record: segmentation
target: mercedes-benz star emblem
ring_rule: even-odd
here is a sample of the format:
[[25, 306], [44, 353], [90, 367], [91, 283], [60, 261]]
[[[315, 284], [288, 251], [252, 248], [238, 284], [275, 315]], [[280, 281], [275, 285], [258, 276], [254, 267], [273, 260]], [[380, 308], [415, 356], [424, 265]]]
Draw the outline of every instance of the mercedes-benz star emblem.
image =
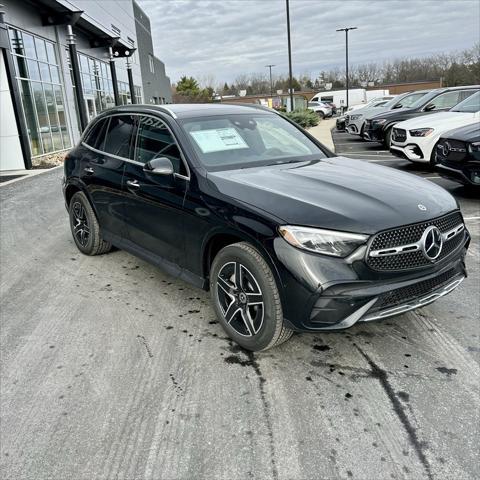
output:
[[434, 226], [430, 226], [424, 231], [423, 238], [423, 252], [426, 257], [430, 260], [435, 260], [440, 254], [442, 250], [443, 242], [442, 236], [440, 230]]
[[419, 210], [424, 211], [428, 210], [427, 209], [427, 207], [422, 204], [418, 204], [417, 207], [418, 205]]

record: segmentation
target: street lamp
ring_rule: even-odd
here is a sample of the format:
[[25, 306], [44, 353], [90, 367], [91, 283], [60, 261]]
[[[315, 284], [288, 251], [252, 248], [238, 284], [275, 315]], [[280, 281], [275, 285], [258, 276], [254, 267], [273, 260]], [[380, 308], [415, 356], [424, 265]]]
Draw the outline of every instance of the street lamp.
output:
[[341, 28], [336, 30], [337, 32], [342, 31], [344, 31], [346, 36], [346, 110], [348, 110], [349, 102], [349, 72], [348, 65], [349, 67], [348, 56], [348, 31], [357, 29], [357, 27], [344, 27], [346, 28]]
[[290, 23], [289, 0], [286, 0], [286, 5], [287, 27], [287, 32], [288, 48], [289, 70], [289, 79], [290, 101], [290, 106], [292, 112], [294, 110], [293, 97], [293, 84], [292, 69], [291, 46]]
[[264, 66], [267, 68], [269, 68], [270, 84], [270, 94], [272, 98], [273, 96], [273, 90], [272, 73], [272, 67], [277, 66], [272, 64], [271, 64]]

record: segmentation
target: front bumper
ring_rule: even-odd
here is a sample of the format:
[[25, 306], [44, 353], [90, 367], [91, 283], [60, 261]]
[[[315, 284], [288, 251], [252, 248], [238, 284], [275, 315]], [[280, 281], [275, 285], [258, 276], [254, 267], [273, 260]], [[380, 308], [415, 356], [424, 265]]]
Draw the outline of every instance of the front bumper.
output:
[[394, 155], [401, 158], [413, 161], [427, 162], [424, 153], [419, 145], [413, 143], [409, 143], [404, 145], [394, 144], [393, 141], [390, 147], [390, 152]]
[[453, 162], [440, 162], [435, 165], [435, 168], [441, 176], [449, 179], [453, 179], [465, 185], [471, 185], [480, 188], [480, 162], [469, 162], [455, 165]]
[[436, 264], [419, 270], [400, 272], [374, 272], [367, 267], [362, 256], [349, 259], [341, 259], [304, 252], [289, 245], [282, 239], [275, 239], [274, 248], [278, 260], [283, 266], [281, 272], [283, 287], [282, 302], [285, 320], [288, 326], [297, 331], [313, 331], [347, 329], [356, 323], [381, 319], [401, 314], [428, 304], [453, 291], [467, 275], [464, 259], [471, 238], [465, 229], [464, 237], [458, 248]]

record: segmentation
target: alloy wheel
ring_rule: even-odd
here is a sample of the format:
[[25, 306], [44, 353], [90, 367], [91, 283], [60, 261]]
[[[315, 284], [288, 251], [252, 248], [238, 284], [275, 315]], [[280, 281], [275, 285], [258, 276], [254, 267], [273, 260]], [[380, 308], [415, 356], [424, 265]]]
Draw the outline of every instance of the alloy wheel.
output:
[[257, 281], [253, 274], [242, 264], [238, 262], [228, 262], [222, 266], [217, 277], [217, 296], [222, 313], [227, 324], [239, 334], [243, 336], [250, 337], [256, 335], [260, 330], [263, 324], [265, 307], [264, 306], [263, 294]]
[[85, 209], [81, 202], [75, 202], [72, 206], [72, 211], [74, 224], [73, 225], [73, 231], [74, 235], [78, 242], [82, 247], [86, 247], [88, 243], [90, 236], [90, 228], [88, 220]]

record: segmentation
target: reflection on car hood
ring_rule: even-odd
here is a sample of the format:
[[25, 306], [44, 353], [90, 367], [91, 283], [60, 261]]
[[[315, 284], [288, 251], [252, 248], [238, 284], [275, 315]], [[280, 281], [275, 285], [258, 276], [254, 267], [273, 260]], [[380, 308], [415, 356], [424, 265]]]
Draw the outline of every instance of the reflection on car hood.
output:
[[348, 115], [355, 115], [359, 114], [363, 115], [363, 117], [367, 118], [367, 117], [379, 114], [388, 111], [388, 108], [386, 108], [382, 106], [383, 107], [363, 107], [352, 112], [348, 112]]
[[395, 127], [404, 129], [423, 128], [432, 128], [443, 127], [447, 128], [451, 125], [450, 129], [463, 124], [469, 124], [478, 120], [478, 116], [473, 113], [459, 112], [452, 112], [441, 112], [424, 116], [416, 117], [396, 124]]
[[[254, 206], [275, 216], [286, 224], [302, 225], [371, 234], [384, 229], [425, 220], [442, 215], [457, 208], [456, 201], [447, 191], [431, 182], [410, 174], [393, 169], [343, 157], [334, 157], [319, 161], [232, 170], [207, 174], [208, 178], [219, 192], [244, 203]], [[427, 210], [420, 210], [419, 204], [425, 206]]]

